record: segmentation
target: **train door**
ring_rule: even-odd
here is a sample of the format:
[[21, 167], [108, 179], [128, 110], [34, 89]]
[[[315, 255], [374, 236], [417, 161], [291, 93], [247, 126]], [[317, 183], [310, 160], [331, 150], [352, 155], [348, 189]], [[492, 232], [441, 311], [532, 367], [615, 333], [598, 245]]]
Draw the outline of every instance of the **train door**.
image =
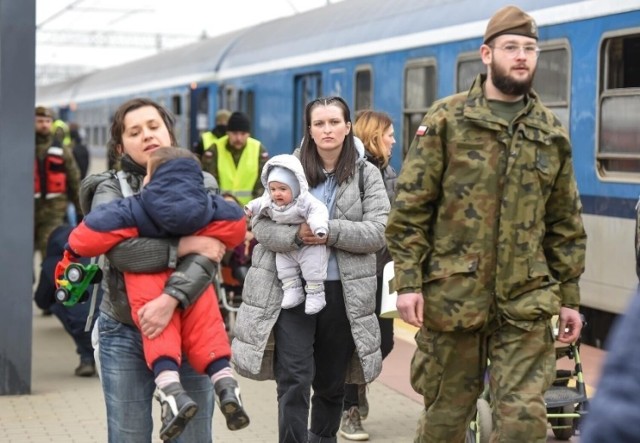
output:
[[322, 78], [320, 73], [312, 73], [296, 76], [295, 81], [295, 101], [293, 109], [294, 113], [293, 122], [294, 120], [294, 126], [292, 146], [298, 146], [305, 133], [304, 111], [307, 104], [311, 101], [322, 95]]
[[209, 87], [198, 87], [194, 89], [191, 89], [190, 100], [190, 115], [192, 116], [189, 127], [190, 141], [192, 146], [196, 145], [199, 141], [201, 134], [209, 129]]

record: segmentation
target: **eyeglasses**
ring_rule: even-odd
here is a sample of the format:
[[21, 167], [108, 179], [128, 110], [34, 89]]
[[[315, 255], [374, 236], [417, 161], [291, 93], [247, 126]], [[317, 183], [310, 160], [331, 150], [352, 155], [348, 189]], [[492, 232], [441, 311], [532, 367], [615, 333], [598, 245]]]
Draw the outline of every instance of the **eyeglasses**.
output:
[[513, 44], [508, 44], [504, 46], [500, 47], [489, 46], [493, 49], [498, 49], [502, 51], [510, 58], [515, 59], [522, 50], [527, 58], [537, 58], [540, 52], [540, 48], [534, 45], [526, 45], [522, 46]]

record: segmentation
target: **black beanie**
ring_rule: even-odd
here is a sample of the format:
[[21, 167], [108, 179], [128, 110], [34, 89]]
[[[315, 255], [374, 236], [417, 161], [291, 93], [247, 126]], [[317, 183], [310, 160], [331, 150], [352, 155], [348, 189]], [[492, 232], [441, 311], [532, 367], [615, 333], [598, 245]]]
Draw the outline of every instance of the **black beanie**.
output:
[[247, 115], [241, 112], [233, 112], [229, 118], [227, 125], [227, 131], [234, 132], [250, 132], [250, 123], [249, 119]]

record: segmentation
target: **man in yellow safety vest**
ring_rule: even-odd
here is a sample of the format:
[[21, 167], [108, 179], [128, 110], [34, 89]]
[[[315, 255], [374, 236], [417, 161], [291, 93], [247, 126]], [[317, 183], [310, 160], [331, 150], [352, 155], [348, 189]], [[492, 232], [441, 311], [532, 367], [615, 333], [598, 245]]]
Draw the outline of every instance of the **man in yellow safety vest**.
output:
[[269, 157], [266, 149], [259, 140], [250, 137], [250, 122], [248, 116], [241, 112], [235, 112], [229, 117], [226, 135], [220, 138], [210, 147], [204, 151], [202, 158], [203, 170], [207, 171], [215, 177], [219, 185], [221, 193], [229, 193], [234, 195], [243, 206], [252, 199], [262, 195], [264, 191], [260, 176], [262, 170]]

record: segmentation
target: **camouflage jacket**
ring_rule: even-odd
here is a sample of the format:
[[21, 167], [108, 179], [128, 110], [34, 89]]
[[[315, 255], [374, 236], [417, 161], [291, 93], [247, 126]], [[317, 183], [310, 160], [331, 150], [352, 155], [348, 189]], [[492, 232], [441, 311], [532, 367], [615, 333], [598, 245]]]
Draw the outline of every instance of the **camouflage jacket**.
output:
[[421, 292], [425, 298], [424, 325], [435, 330], [448, 331], [480, 328], [491, 318], [499, 318], [520, 324], [557, 314], [561, 305], [576, 308], [579, 304], [578, 280], [584, 269], [586, 238], [581, 216], [581, 205], [573, 169], [571, 147], [567, 133], [553, 113], [543, 106], [533, 91], [526, 98], [526, 105], [516, 116], [511, 124], [492, 114], [482, 90], [483, 76], [479, 76], [468, 93], [457, 94], [436, 102], [424, 118], [404, 162], [398, 181], [397, 194], [386, 229], [388, 247], [395, 262], [394, 288], [400, 293]]

